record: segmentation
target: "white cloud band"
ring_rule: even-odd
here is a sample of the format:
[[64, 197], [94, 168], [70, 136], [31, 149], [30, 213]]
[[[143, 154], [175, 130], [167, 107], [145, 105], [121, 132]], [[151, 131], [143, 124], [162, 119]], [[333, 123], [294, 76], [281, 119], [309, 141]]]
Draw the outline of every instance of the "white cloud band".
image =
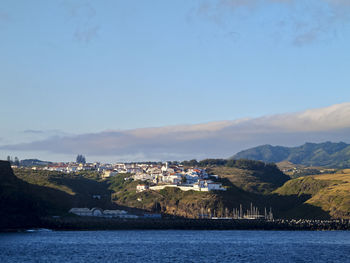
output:
[[268, 116], [257, 118], [229, 121], [213, 122], [204, 124], [160, 127], [156, 128], [148, 128], [119, 131], [106, 131], [98, 133], [72, 136], [56, 137], [34, 142], [1, 146], [0, 149], [16, 151], [42, 151], [63, 154], [71, 154], [82, 153], [92, 156], [136, 156], [144, 160], [164, 160], [171, 159], [178, 160], [191, 158], [222, 157], [228, 157], [243, 149], [263, 144], [297, 145], [308, 141], [313, 142], [330, 141], [350, 141], [350, 103], [342, 103], [325, 108], [309, 110], [303, 112]]

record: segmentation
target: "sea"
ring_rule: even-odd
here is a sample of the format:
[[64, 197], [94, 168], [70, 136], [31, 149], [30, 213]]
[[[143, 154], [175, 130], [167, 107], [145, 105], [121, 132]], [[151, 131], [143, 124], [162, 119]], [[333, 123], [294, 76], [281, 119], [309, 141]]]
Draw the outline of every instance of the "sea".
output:
[[193, 231], [185, 230], [106, 231], [52, 231], [43, 229], [12, 233], [0, 233], [0, 262], [82, 262], [340, 262], [345, 263], [350, 261], [350, 232], [344, 231], [213, 231], [197, 230]]

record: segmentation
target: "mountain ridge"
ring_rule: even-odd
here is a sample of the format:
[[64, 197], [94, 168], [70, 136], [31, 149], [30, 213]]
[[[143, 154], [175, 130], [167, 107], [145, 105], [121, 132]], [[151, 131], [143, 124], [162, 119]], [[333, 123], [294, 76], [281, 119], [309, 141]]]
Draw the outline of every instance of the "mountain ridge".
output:
[[338, 168], [350, 168], [350, 144], [343, 142], [334, 143], [334, 142], [327, 141], [322, 143], [312, 143], [308, 142], [300, 146], [293, 147], [273, 146], [268, 144], [255, 147], [244, 150], [232, 156], [230, 159], [245, 159], [276, 163], [286, 161], [296, 164], [311, 166], [320, 166]]

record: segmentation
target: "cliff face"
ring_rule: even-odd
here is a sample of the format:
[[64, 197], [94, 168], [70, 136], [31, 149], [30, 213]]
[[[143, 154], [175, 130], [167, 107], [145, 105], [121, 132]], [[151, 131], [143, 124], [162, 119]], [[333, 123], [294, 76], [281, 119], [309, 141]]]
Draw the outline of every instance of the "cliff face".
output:
[[15, 183], [18, 179], [16, 177], [13, 173], [10, 163], [6, 161], [0, 161], [0, 187], [4, 186], [6, 184], [11, 184]]
[[27, 189], [26, 184], [19, 179], [15, 176], [12, 170], [9, 162], [5, 161], [0, 161], [0, 229], [9, 228], [29, 227], [37, 225], [38, 220], [37, 216], [38, 208], [34, 198], [27, 193]]
[[[104, 209], [112, 209], [116, 206], [110, 202], [110, 191], [105, 183], [89, 179], [83, 176], [53, 175], [44, 171], [41, 175], [39, 172], [35, 173], [30, 169], [15, 169], [15, 173], [11, 168], [10, 164], [5, 161], [0, 161], [0, 229], [9, 229], [35, 227], [40, 225], [40, 218], [55, 215], [65, 215], [73, 207], [100, 207]], [[93, 193], [101, 195], [101, 200], [92, 198]]]
[[1, 209], [0, 213], [6, 213], [11, 212], [7, 210], [12, 208], [12, 206], [15, 207], [20, 200], [20, 193], [23, 187], [21, 180], [18, 179], [14, 174], [12, 170], [9, 162], [5, 161], [0, 161], [0, 205]]
[[25, 228], [38, 226], [40, 217], [47, 215], [51, 211], [60, 209], [60, 202], [56, 200], [58, 196], [63, 201], [65, 196], [60, 191], [28, 183], [15, 176], [9, 162], [5, 161], [0, 161], [0, 229], [9, 228]]

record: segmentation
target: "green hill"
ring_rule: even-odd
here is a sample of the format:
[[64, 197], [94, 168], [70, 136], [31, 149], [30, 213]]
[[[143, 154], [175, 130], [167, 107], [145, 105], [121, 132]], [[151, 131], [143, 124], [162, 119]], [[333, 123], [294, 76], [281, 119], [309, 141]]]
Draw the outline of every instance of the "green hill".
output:
[[266, 166], [259, 168], [252, 169], [232, 167], [222, 166], [218, 166], [209, 168], [208, 170], [210, 173], [219, 175], [223, 179], [227, 179], [231, 183], [237, 187], [242, 189], [248, 192], [259, 194], [266, 194], [270, 193], [277, 188], [281, 186], [290, 179], [287, 175], [283, 174], [276, 166], [272, 165], [270, 166]]
[[350, 145], [343, 142], [336, 143], [328, 142], [323, 143], [305, 143], [304, 145], [296, 147], [287, 147], [266, 145], [260, 146], [242, 151], [234, 155], [231, 159], [242, 159], [257, 160], [265, 162], [272, 162], [276, 163], [286, 161], [296, 164], [311, 166], [320, 166], [338, 168], [350, 168]]
[[[251, 202], [255, 202], [257, 199], [254, 194], [249, 193], [235, 186], [228, 181], [224, 180], [224, 184], [227, 188], [227, 191], [198, 192], [199, 191], [182, 191], [177, 188], [168, 188], [158, 191], [154, 191], [150, 190], [141, 192], [136, 192], [136, 187], [140, 182], [136, 181], [124, 180], [124, 175], [118, 175], [107, 180], [111, 183], [111, 188], [114, 192], [112, 195], [112, 200], [119, 205], [143, 209], [147, 211], [155, 212], [184, 217], [197, 218], [201, 213], [210, 214], [214, 214], [218, 216], [224, 216], [227, 211], [231, 212], [233, 208], [238, 208], [240, 204], [247, 208], [248, 208]], [[259, 204], [263, 205], [260, 201]]]
[[196, 217], [203, 212], [223, 216], [231, 213], [233, 209], [237, 208], [241, 205], [246, 209], [252, 203], [262, 211], [266, 207], [272, 207], [276, 208], [275, 212], [277, 216], [285, 215], [285, 211], [303, 203], [299, 198], [289, 197], [279, 197], [270, 193], [290, 179], [287, 175], [283, 174], [274, 164], [266, 164], [261, 162], [245, 160], [231, 161], [226, 161], [210, 159], [199, 162], [202, 167], [206, 167], [209, 173], [219, 175], [218, 181], [222, 183], [227, 189], [227, 191], [222, 191], [202, 192], [190, 191], [184, 192], [175, 188], [166, 188], [160, 191], [147, 191], [136, 193], [136, 186], [139, 182], [124, 180], [122, 175], [108, 179], [111, 183], [111, 188], [114, 192], [112, 195], [113, 201], [120, 205], [139, 208], [151, 211], [187, 217]]
[[[141, 182], [123, 179], [129, 174], [119, 175], [102, 181], [92, 174], [79, 174], [71, 175], [46, 171], [34, 171], [30, 169], [15, 169], [15, 177], [9, 167], [9, 172], [17, 188], [8, 189], [9, 195], [20, 196], [26, 192], [34, 198], [38, 199], [42, 203], [40, 215], [58, 215], [65, 214], [72, 207], [92, 207], [96, 206], [106, 209], [112, 205], [126, 209], [141, 209], [153, 212], [161, 212], [167, 214], [186, 217], [196, 217], [201, 213], [212, 213], [221, 216], [234, 208], [238, 208], [241, 204], [247, 209], [251, 203], [261, 208], [272, 206], [268, 197], [261, 198], [262, 193], [266, 195], [283, 184], [289, 177], [280, 172], [276, 166], [254, 161], [239, 160], [241, 161], [231, 161], [225, 166], [211, 166], [209, 171], [220, 176], [219, 181], [226, 187], [228, 191], [202, 192], [191, 191], [185, 192], [170, 187], [160, 191], [148, 191], [136, 193], [136, 185]], [[90, 197], [94, 194], [102, 195], [102, 200], [94, 200]], [[15, 207], [20, 207], [20, 203]]]
[[[216, 164], [212, 160], [210, 165], [206, 167], [210, 173], [219, 175], [217, 181], [221, 182], [228, 191], [213, 191], [209, 192], [183, 191], [176, 188], [168, 188], [158, 191], [149, 190], [141, 192], [136, 192], [136, 187], [139, 181], [125, 180], [130, 174], [122, 174], [102, 180], [94, 173], [72, 174], [44, 171], [34, 171], [30, 169], [15, 169], [15, 175], [8, 162], [0, 162], [0, 227], [23, 227], [32, 225], [42, 217], [54, 215], [66, 216], [68, 210], [72, 207], [100, 207], [104, 209], [122, 208], [131, 211], [142, 212], [140, 211], [159, 212], [168, 215], [195, 218], [202, 214], [210, 214], [218, 216], [230, 216], [233, 210], [242, 205], [244, 210], [249, 208], [252, 202], [263, 213], [264, 207], [272, 207], [274, 214], [277, 218], [328, 218], [333, 217], [348, 218], [349, 196], [348, 176], [344, 170], [344, 174], [335, 174], [324, 177], [315, 176], [293, 180], [284, 174], [274, 165], [256, 161], [242, 160], [237, 161], [233, 160]], [[101, 195], [101, 200], [92, 199], [93, 194]]]
[[4, 161], [0, 161], [0, 228], [8, 228], [20, 226], [24, 227], [34, 225], [38, 222], [40, 216], [45, 215], [54, 209], [59, 209], [59, 202], [53, 202], [48, 198], [42, 198], [42, 193], [46, 192], [57, 198], [62, 197], [59, 192], [50, 190], [36, 185], [29, 184], [18, 178], [14, 175], [9, 163]]
[[[42, 216], [65, 215], [71, 207], [100, 207], [105, 209], [116, 207], [110, 200], [111, 191], [108, 184], [103, 182], [99, 182], [92, 178], [87, 178], [81, 175], [72, 176], [55, 172], [41, 171], [33, 171], [30, 169], [15, 169], [15, 175], [12, 169], [9, 162], [0, 161], [0, 228], [16, 228], [17, 226], [28, 227], [36, 225]], [[92, 194], [97, 194], [101, 195], [101, 199], [93, 199]]]
[[[334, 218], [350, 218], [350, 171], [349, 170], [342, 170], [335, 174], [327, 174], [303, 177], [291, 180], [287, 182], [281, 187], [274, 191], [275, 193], [281, 196], [296, 196], [305, 198], [304, 204], [320, 208]], [[293, 212], [298, 213], [297, 208], [295, 208]]]

